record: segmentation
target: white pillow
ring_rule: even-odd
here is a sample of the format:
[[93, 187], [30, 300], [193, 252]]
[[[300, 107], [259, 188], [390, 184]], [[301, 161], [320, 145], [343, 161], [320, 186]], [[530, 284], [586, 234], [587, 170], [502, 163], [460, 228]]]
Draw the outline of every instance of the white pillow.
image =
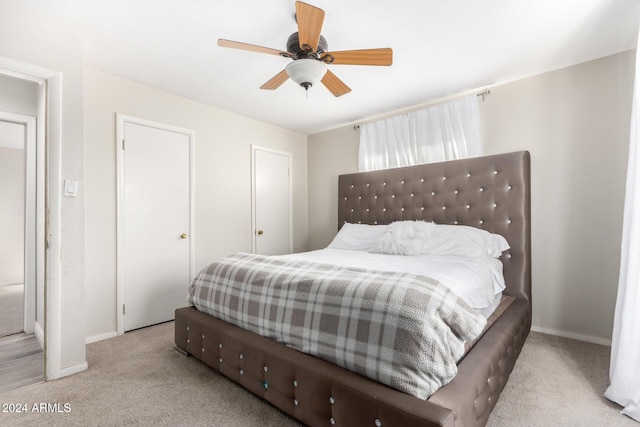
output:
[[369, 252], [376, 253], [400, 255], [418, 255], [422, 254], [437, 255], [455, 255], [478, 258], [487, 256], [498, 258], [504, 250], [509, 249], [509, 245], [503, 236], [470, 226], [437, 224], [421, 221], [398, 221], [389, 225], [381, 239], [373, 245]]
[[424, 253], [423, 250], [426, 241], [430, 239], [431, 232], [435, 224], [422, 221], [396, 221], [387, 226], [383, 236], [372, 247], [369, 252], [374, 253], [398, 255], [420, 255]]
[[438, 224], [434, 228], [429, 239], [425, 241], [423, 249], [423, 254], [443, 255], [457, 255], [471, 257], [479, 257], [488, 256], [496, 258], [500, 257], [504, 250], [509, 249], [509, 245], [504, 237], [475, 227], [460, 225], [452, 225]]
[[510, 246], [506, 239], [500, 234], [491, 233], [491, 249], [489, 255], [495, 258], [499, 258], [502, 254], [506, 250], [510, 249]]
[[328, 246], [328, 248], [335, 249], [355, 250], [366, 251], [368, 250], [381, 238], [385, 231], [387, 225], [377, 225], [359, 224], [345, 223], [339, 231], [333, 240]]

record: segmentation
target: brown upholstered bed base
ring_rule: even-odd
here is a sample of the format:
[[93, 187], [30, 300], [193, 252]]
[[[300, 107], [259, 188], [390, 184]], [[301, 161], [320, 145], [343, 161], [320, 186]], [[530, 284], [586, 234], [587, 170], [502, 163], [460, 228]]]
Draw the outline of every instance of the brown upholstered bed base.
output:
[[385, 224], [402, 219], [423, 219], [443, 223], [471, 225], [504, 235], [512, 248], [501, 256], [507, 288], [504, 293], [516, 298], [459, 362], [457, 376], [425, 401], [396, 390], [369, 379], [204, 314], [191, 307], [176, 310], [175, 333], [176, 346], [302, 422], [312, 426], [481, 426], [485, 424], [511, 372], [530, 329], [531, 319], [529, 153], [515, 153], [361, 174], [340, 176], [339, 195], [339, 221]]
[[530, 328], [529, 306], [524, 301], [515, 301], [476, 344], [459, 364], [456, 378], [425, 401], [393, 389], [369, 379], [214, 318], [191, 307], [176, 310], [175, 333], [176, 346], [307, 425], [316, 426], [329, 425], [348, 426], [467, 426], [484, 425], [512, 370]]

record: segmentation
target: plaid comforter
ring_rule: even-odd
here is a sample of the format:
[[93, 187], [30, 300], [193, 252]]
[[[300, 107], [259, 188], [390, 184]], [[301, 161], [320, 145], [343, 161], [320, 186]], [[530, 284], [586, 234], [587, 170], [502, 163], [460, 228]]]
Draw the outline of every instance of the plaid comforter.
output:
[[428, 277], [407, 273], [374, 271], [291, 259], [284, 257], [237, 253], [214, 262], [202, 270], [192, 282], [189, 289], [189, 300], [198, 310], [380, 382], [424, 400], [457, 374], [456, 362], [464, 354], [464, 342], [474, 340], [482, 331], [486, 320], [445, 286]]

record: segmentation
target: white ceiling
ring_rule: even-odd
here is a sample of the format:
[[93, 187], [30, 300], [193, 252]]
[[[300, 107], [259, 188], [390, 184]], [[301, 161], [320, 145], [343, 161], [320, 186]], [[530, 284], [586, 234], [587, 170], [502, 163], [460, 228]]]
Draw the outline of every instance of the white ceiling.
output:
[[307, 93], [289, 80], [276, 91], [259, 90], [259, 86], [283, 69], [290, 60], [277, 56], [218, 47], [216, 39], [223, 38], [284, 50], [288, 36], [297, 30], [294, 14], [294, 0], [0, 0], [9, 2], [32, 13], [63, 20], [83, 33], [85, 46], [84, 58], [87, 66], [243, 115], [305, 134], [311, 134], [413, 106], [459, 92], [514, 80], [635, 48], [640, 18], [640, 2], [636, 0], [348, 0], [307, 0], [326, 11], [323, 32], [330, 51], [385, 47], [394, 48], [394, 65], [389, 67], [330, 65], [331, 70], [352, 88], [352, 92], [336, 99], [323, 86], [313, 87]]

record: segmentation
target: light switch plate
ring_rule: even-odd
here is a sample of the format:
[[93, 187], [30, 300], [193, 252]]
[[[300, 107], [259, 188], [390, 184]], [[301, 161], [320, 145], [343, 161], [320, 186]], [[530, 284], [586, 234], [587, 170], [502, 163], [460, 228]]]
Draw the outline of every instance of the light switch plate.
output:
[[78, 181], [68, 180], [64, 180], [64, 193], [63, 193], [65, 197], [77, 197], [78, 191]]

